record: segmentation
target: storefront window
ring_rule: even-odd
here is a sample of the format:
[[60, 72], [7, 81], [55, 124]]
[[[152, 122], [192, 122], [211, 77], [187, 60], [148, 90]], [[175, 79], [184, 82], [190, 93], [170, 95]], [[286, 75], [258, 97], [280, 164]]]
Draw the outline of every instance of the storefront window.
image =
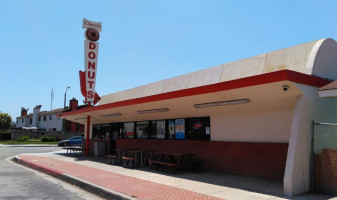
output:
[[130, 122], [128, 123], [124, 123], [124, 127], [123, 131], [124, 135], [124, 138], [134, 138], [134, 122]]
[[169, 135], [169, 139], [174, 139], [175, 137], [175, 121], [173, 120], [168, 120], [168, 125]]
[[93, 139], [101, 139], [101, 125], [93, 125]]
[[157, 139], [165, 139], [165, 121], [163, 120], [161, 121], [156, 121], [156, 135]]
[[185, 120], [183, 119], [176, 119], [175, 122], [175, 139], [184, 139], [186, 138], [185, 133]]
[[150, 130], [149, 121], [145, 121], [141, 122], [136, 122], [136, 130], [137, 138], [148, 138], [150, 134]]
[[166, 127], [165, 127], [166, 125], [165, 120], [161, 120], [157, 121], [151, 121], [151, 136], [150, 134], [149, 138], [160, 139], [165, 139], [166, 137]]
[[189, 139], [194, 140], [209, 140], [210, 138], [210, 121], [209, 117], [205, 117], [201, 118], [189, 118], [188, 121], [188, 133]]
[[102, 132], [102, 138], [109, 138], [111, 132], [111, 128], [110, 124], [102, 124], [101, 129], [102, 129], [101, 134]]
[[130, 122], [126, 123], [102, 124], [93, 126], [93, 138], [97, 139], [114, 138], [114, 139], [121, 138], [138, 138], [145, 139], [149, 138], [154, 139], [158, 139], [195, 140], [210, 140], [210, 117], [198, 117], [196, 118], [174, 119], [167, 120], [149, 121]]

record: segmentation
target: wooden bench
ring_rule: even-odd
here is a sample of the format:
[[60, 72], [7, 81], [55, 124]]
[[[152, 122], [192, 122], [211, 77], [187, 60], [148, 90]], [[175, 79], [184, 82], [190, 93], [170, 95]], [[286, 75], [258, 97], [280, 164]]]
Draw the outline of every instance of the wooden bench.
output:
[[166, 166], [167, 166], [173, 169], [174, 173], [178, 172], [177, 171], [178, 164], [177, 163], [167, 162], [162, 161], [154, 160], [149, 159], [149, 168], [151, 168], [153, 164], [156, 164], [156, 170], [158, 170], [161, 165]]
[[158, 155], [156, 157], [158, 158], [154, 159], [149, 159], [149, 165], [150, 169], [153, 163], [154, 164], [156, 165], [156, 170], [158, 170], [160, 166], [167, 166], [172, 169], [175, 174], [180, 166], [181, 168], [181, 161], [187, 158], [188, 159], [192, 159], [192, 157], [196, 154], [192, 153], [184, 153], [166, 152], [160, 152], [160, 151], [155, 153]]

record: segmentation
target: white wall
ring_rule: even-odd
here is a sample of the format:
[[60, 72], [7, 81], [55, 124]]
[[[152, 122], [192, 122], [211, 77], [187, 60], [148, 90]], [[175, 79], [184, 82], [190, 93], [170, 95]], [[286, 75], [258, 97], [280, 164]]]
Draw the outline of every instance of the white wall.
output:
[[324, 122], [337, 123], [337, 99], [331, 99], [319, 98], [317, 88], [300, 84], [296, 84], [299, 89], [305, 94], [299, 98], [295, 108], [291, 131], [289, 146], [284, 179], [284, 192], [288, 195], [295, 195], [310, 191], [310, 168], [311, 138], [311, 124], [312, 120], [319, 122]]
[[38, 127], [38, 121], [39, 123], [38, 119], [39, 121], [40, 107], [42, 106], [37, 106], [33, 109], [33, 113], [32, 124], [29, 126], [34, 127]]
[[284, 143], [288, 143], [289, 140], [291, 124], [293, 115], [293, 111], [277, 111], [273, 112], [254, 113], [248, 114], [227, 115], [217, 116], [210, 116], [211, 124], [211, 141], [224, 141], [247, 142], [261, 142]]
[[[56, 114], [54, 113], [55, 114], [40, 115], [41, 117], [41, 121], [39, 121], [39, 123], [38, 128], [40, 129], [51, 130], [55, 128], [56, 128], [56, 131], [62, 131], [63, 120], [61, 118], [57, 118]], [[43, 121], [43, 116], [46, 116], [47, 120], [45, 121]], [[52, 115], [52, 120], [49, 119], [49, 116]]]
[[322, 40], [316, 43], [314, 47], [312, 49], [308, 58], [307, 66], [306, 67], [308, 71], [309, 72], [311, 67], [311, 72], [310, 74], [321, 77], [326, 78], [333, 80], [337, 79], [337, 43], [333, 39], [329, 38], [329, 39]]
[[25, 122], [26, 121], [22, 122], [22, 119], [27, 120], [24, 118], [17, 118], [16, 128], [26, 127], [25, 126]]

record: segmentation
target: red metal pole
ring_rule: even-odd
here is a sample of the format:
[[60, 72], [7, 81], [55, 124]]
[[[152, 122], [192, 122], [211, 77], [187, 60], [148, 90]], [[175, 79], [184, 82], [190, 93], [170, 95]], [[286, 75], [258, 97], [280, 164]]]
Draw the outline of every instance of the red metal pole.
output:
[[90, 115], [87, 115], [87, 119], [86, 134], [86, 156], [89, 156], [89, 139], [90, 125]]

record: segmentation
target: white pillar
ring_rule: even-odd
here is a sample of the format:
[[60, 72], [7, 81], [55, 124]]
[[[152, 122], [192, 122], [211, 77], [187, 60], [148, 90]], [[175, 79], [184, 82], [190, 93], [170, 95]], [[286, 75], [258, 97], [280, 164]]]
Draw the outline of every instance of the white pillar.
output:
[[287, 158], [284, 179], [284, 193], [290, 196], [299, 194], [310, 191], [310, 151], [311, 147], [310, 143], [311, 139], [311, 121], [312, 111], [309, 105], [309, 101], [305, 95], [298, 98], [295, 108], [293, 118], [291, 129]]

